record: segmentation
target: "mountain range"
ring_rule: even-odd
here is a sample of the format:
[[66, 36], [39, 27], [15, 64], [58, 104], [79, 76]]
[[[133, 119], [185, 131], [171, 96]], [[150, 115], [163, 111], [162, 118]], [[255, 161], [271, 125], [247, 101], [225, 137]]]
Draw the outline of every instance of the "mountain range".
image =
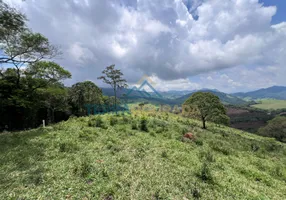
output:
[[[123, 94], [128, 94], [127, 99], [133, 102], [144, 101], [155, 103], [161, 103], [173, 105], [179, 105], [184, 103], [190, 95], [191, 96], [194, 92], [201, 91], [206, 92], [210, 92], [218, 96], [223, 103], [227, 105], [248, 105], [255, 104], [255, 100], [268, 98], [273, 99], [286, 100], [286, 87], [282, 86], [273, 86], [273, 87], [261, 89], [255, 91], [242, 93], [242, 92], [229, 94], [219, 91], [215, 89], [205, 89], [189, 91], [179, 91], [173, 90], [164, 92], [160, 92], [161, 97], [159, 98], [155, 92], [146, 92], [144, 89], [140, 91], [135, 86], [131, 89], [124, 89], [126, 88], [120, 89], [117, 93], [118, 98], [123, 97]], [[109, 88], [102, 88], [103, 94], [107, 96], [113, 96], [113, 89]]]
[[286, 87], [284, 86], [272, 86], [274, 87], [265, 88], [250, 92], [243, 93], [241, 92], [237, 93], [233, 93], [232, 95], [240, 98], [246, 98], [254, 100], [259, 99], [268, 98], [282, 100], [286, 100]]

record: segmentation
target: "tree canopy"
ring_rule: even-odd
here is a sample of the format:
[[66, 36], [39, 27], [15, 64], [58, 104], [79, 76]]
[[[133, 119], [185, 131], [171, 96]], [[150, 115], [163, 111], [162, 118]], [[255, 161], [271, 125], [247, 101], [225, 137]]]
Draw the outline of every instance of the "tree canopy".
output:
[[259, 129], [258, 133], [263, 136], [276, 138], [277, 140], [282, 142], [286, 142], [286, 117], [284, 116], [278, 116], [273, 119], [269, 121], [268, 120], [267, 126], [264, 127]]
[[219, 98], [215, 95], [209, 92], [196, 92], [187, 99], [183, 105], [183, 115], [200, 119], [202, 122], [204, 130], [206, 127], [206, 122], [208, 121], [215, 122], [215, 123], [228, 125], [229, 123], [229, 119], [227, 115], [226, 114], [226, 110], [224, 106], [221, 102]]

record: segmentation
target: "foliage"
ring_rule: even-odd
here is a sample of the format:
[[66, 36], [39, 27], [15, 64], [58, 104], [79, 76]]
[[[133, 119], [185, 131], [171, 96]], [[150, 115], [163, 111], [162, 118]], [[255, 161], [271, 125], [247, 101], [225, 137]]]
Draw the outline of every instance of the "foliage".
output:
[[140, 120], [140, 130], [143, 131], [148, 132], [148, 126], [147, 128], [148, 118], [146, 116], [142, 116]]
[[57, 48], [49, 43], [48, 39], [39, 33], [33, 33], [26, 25], [26, 17], [22, 13], [17, 10], [10, 7], [6, 4], [0, 1], [0, 40], [1, 45], [0, 58], [0, 63], [6, 63], [14, 65], [19, 72], [19, 68], [25, 64], [29, 64], [34, 63], [43, 59], [50, 59], [60, 54]]
[[120, 70], [116, 69], [115, 70], [115, 65], [111, 65], [111, 66], [106, 67], [106, 69], [101, 72], [105, 75], [99, 77], [97, 78], [103, 80], [104, 83], [108, 84], [113, 88], [114, 94], [114, 105], [116, 113], [117, 113], [117, 95], [116, 93], [119, 88], [125, 88], [127, 87], [126, 80], [122, 78], [123, 74]]
[[195, 117], [201, 119], [203, 124], [203, 127], [205, 130], [206, 126], [206, 121], [210, 121], [215, 122], [219, 124], [223, 124], [228, 125], [229, 123], [229, 119], [226, 115], [226, 110], [222, 103], [220, 101], [218, 97], [211, 93], [207, 92], [196, 92], [190, 97], [186, 101], [183, 105], [183, 114], [184, 116]]
[[86, 82], [79, 82], [73, 85], [72, 86], [69, 91], [69, 97], [70, 95], [69, 101], [71, 105], [73, 113], [78, 116], [83, 116], [87, 114], [88, 109], [90, 109], [91, 115], [94, 111], [100, 111], [102, 105], [104, 101], [103, 100], [102, 92], [100, 88], [96, 86], [93, 82], [89, 81], [84, 81]]
[[277, 116], [277, 117], [269, 121], [266, 126], [260, 129], [258, 133], [263, 136], [276, 138], [277, 140], [282, 142], [286, 142], [286, 117], [281, 116]]

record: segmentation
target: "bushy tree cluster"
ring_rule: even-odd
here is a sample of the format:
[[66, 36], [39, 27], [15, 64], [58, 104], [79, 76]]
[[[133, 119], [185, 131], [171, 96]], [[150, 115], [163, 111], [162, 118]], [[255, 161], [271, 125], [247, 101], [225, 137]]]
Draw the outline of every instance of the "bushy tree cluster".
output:
[[88, 81], [77, 83], [70, 88], [64, 86], [62, 81], [71, 77], [71, 73], [56, 63], [49, 60], [61, 54], [58, 48], [50, 44], [49, 40], [39, 33], [32, 32], [26, 25], [26, 17], [20, 12], [4, 3], [0, 0], [0, 95], [0, 131], [4, 129], [10, 130], [30, 128], [41, 125], [42, 120], [46, 120], [47, 123], [51, 123], [66, 119], [71, 115], [81, 116], [87, 114], [87, 110], [83, 107], [87, 104], [102, 104], [111, 100], [107, 97], [103, 97], [102, 92], [94, 83]]

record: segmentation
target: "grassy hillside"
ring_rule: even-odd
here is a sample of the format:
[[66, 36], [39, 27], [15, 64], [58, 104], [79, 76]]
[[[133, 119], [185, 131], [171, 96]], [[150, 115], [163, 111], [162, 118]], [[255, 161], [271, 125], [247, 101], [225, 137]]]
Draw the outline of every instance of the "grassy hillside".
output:
[[286, 107], [286, 100], [267, 99], [262, 99], [264, 100], [259, 100], [258, 103], [259, 104], [251, 105], [256, 108], [268, 110], [285, 109]]
[[[226, 127], [222, 127], [212, 124], [208, 124], [208, 130], [201, 130], [199, 122], [165, 113], [137, 113], [115, 116], [107, 114], [99, 117], [94, 116], [70, 119], [52, 126], [16, 133], [5, 133], [0, 135], [0, 199], [103, 199], [107, 200], [116, 199], [193, 199], [197, 198], [206, 199], [286, 199], [286, 149], [285, 144]], [[183, 133], [191, 132], [196, 136], [194, 140], [182, 139]]]

